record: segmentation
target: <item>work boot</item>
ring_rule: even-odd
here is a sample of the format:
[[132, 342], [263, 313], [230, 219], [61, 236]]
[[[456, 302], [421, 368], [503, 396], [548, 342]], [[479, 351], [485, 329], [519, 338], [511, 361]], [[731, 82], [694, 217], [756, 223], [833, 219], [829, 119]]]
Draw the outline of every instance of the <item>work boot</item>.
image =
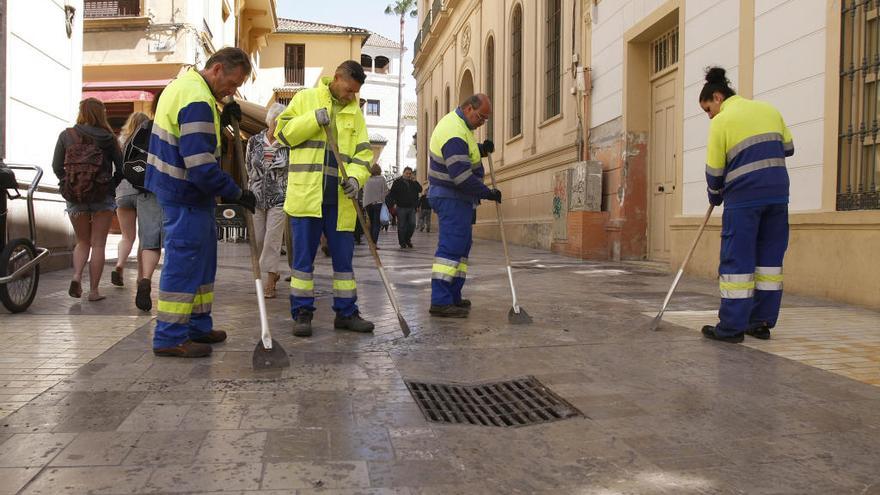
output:
[[198, 343], [188, 340], [176, 346], [165, 348], [153, 349], [154, 355], [159, 356], [189, 358], [197, 358], [210, 356], [212, 352], [212, 348], [210, 345]]
[[312, 330], [311, 325], [313, 314], [311, 311], [299, 310], [297, 316], [294, 320], [293, 327], [293, 335], [299, 337], [308, 337], [312, 336]]
[[268, 276], [266, 285], [264, 288], [264, 297], [268, 299], [275, 298], [276, 296], [276, 284], [280, 278], [279, 274], [272, 272], [268, 272]]
[[225, 341], [227, 337], [227, 332], [220, 330], [213, 330], [209, 332], [209, 333], [199, 337], [190, 339], [194, 342], [204, 344], [212, 344], [219, 343]]
[[470, 312], [466, 308], [457, 306], [455, 304], [445, 305], [434, 305], [432, 304], [429, 310], [430, 315], [439, 317], [460, 318], [466, 318]]
[[124, 283], [122, 275], [122, 267], [116, 267], [111, 273], [111, 281], [112, 285], [122, 287], [124, 286]]
[[763, 340], [767, 340], [771, 338], [770, 329], [766, 325], [762, 325], [758, 327], [746, 330], [745, 334], [755, 338]]
[[349, 316], [341, 316], [337, 314], [336, 318], [334, 320], [334, 329], [347, 330], [362, 333], [371, 333], [374, 329], [374, 324], [360, 317], [359, 313], [356, 312]]
[[469, 309], [471, 308], [471, 301], [468, 299], [463, 299], [458, 302], [453, 304], [457, 307]]
[[739, 343], [743, 342], [744, 338], [743, 334], [739, 334], [732, 336], [721, 336], [716, 333], [716, 327], [711, 325], [707, 325], [702, 328], [702, 333], [704, 337], [714, 340], [730, 343]]
[[143, 311], [150, 311], [152, 307], [151, 294], [151, 279], [143, 278], [137, 282], [137, 290], [135, 300], [136, 307]]

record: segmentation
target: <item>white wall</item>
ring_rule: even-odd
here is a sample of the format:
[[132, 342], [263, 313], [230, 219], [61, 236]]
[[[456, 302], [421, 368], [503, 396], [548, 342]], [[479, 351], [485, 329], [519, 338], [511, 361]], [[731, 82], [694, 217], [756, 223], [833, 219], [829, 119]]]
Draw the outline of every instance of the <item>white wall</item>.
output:
[[[384, 172], [393, 170], [396, 163], [396, 155], [395, 150], [400, 147], [400, 159], [399, 174], [407, 166], [415, 168], [416, 164], [415, 151], [410, 149], [412, 145], [412, 136], [415, 132], [415, 122], [412, 123], [412, 129], [407, 128], [407, 121], [402, 121], [403, 129], [399, 144], [397, 137], [397, 117], [399, 54], [398, 49], [365, 45], [362, 49], [362, 54], [369, 55], [374, 59], [378, 56], [384, 56], [390, 59], [388, 74], [367, 73], [367, 79], [360, 92], [360, 97], [370, 100], [380, 100], [380, 116], [367, 115], [365, 105], [364, 112], [369, 134], [381, 134], [388, 141], [377, 162]], [[406, 95], [406, 86], [404, 86], [404, 95]]]
[[[664, 0], [618, 0], [599, 2], [592, 28], [591, 55], [592, 82], [590, 127], [595, 127], [622, 116], [623, 84], [624, 33], [630, 28], [664, 3]], [[708, 0], [697, 0], [702, 3]]]
[[[684, 215], [703, 215], [708, 205], [705, 177], [705, 159], [709, 120], [698, 104], [699, 94], [705, 81], [705, 67], [718, 65], [725, 68], [732, 85], [736, 88], [738, 79], [739, 47], [739, 0], [686, 0], [685, 10], [683, 80], [684, 87], [683, 114], [683, 202], [682, 211]], [[724, 15], [717, 14], [724, 11]]]
[[827, 16], [825, 3], [812, 0], [756, 0], [754, 97], [774, 104], [780, 111], [793, 135], [796, 155], [786, 160], [791, 183], [790, 211], [817, 210], [821, 208], [823, 155], [824, 151], [824, 105], [825, 83], [825, 51]]
[[[58, 184], [51, 170], [51, 161], [55, 142], [60, 132], [75, 122], [82, 89], [82, 0], [68, 2], [77, 9], [72, 37], [68, 38], [65, 28], [64, 2], [60, 0], [7, 1], [8, 8], [7, 33], [6, 162], [35, 164], [45, 168], [44, 184]], [[41, 18], [41, 23], [32, 21]]]

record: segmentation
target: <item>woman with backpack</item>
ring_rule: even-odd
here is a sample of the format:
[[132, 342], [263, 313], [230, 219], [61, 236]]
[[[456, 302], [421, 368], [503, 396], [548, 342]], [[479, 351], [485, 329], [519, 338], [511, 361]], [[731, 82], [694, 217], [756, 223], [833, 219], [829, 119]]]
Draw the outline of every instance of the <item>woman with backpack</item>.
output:
[[73, 263], [74, 273], [68, 292], [71, 297], [78, 298], [82, 296], [82, 276], [86, 262], [90, 260], [89, 269], [90, 291], [88, 297], [89, 301], [97, 301], [105, 298], [99, 292], [99, 284], [105, 259], [104, 251], [107, 237], [115, 208], [115, 189], [122, 177], [121, 167], [122, 157], [120, 149], [107, 118], [104, 103], [94, 98], [87, 98], [81, 101], [75, 126], [64, 130], [59, 136], [53, 156], [53, 170], [59, 181], [60, 191], [67, 203], [67, 210], [76, 238], [76, 245], [73, 252]]
[[[116, 286], [124, 287], [123, 271], [125, 264], [134, 244], [137, 231], [137, 198], [138, 190], [127, 180], [123, 178], [116, 190], [116, 215], [118, 219], [122, 236], [117, 246], [117, 262], [114, 270], [111, 274], [111, 283]], [[125, 150], [137, 131], [143, 123], [150, 119], [144, 112], [134, 112], [129, 115], [121, 130], [118, 140], [121, 149]]]

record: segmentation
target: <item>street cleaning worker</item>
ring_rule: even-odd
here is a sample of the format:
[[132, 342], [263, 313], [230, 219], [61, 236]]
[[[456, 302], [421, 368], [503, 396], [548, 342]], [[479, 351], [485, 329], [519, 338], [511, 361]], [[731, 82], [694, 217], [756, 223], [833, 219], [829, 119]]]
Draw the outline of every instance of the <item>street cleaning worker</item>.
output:
[[472, 242], [472, 226], [480, 199], [488, 199], [501, 203], [501, 191], [487, 187], [483, 182], [484, 172], [481, 159], [494, 151], [494, 143], [488, 139], [478, 145], [473, 131], [483, 125], [491, 115], [491, 102], [486, 94], [477, 94], [467, 98], [458, 108], [444, 116], [437, 124], [431, 136], [429, 154], [429, 200], [439, 219], [439, 240], [432, 268], [432, 292], [429, 313], [434, 316], [463, 318], [468, 316], [471, 304], [469, 300], [461, 298], [467, 271], [467, 260]]
[[[231, 177], [220, 168], [221, 142], [221, 117], [218, 113], [216, 101], [233, 94], [250, 74], [251, 66], [247, 53], [237, 48], [223, 48], [209, 58], [203, 71], [191, 70], [170, 83], [163, 92], [158, 103], [150, 138], [145, 187], [156, 195], [164, 215], [164, 238], [165, 260], [161, 274], [157, 308], [158, 312], [153, 344], [154, 354], [162, 356], [185, 357], [203, 357], [211, 354], [211, 344], [225, 341], [227, 332], [214, 329], [211, 315], [217, 254], [214, 197], [220, 196], [254, 211], [255, 199], [252, 192], [240, 189]], [[224, 106], [224, 118], [232, 114], [240, 119], [240, 108], [233, 104]]]
[[723, 204], [719, 277], [721, 300], [718, 325], [705, 325], [701, 331], [706, 338], [733, 343], [742, 342], [745, 334], [761, 339], [770, 339], [770, 331], [776, 324], [780, 308], [783, 284], [782, 265], [788, 242], [789, 179], [784, 159], [794, 153], [792, 137], [777, 109], [765, 102], [749, 100], [735, 94], [721, 67], [711, 67], [706, 74], [706, 81], [699, 97], [699, 104], [711, 119], [708, 138], [706, 172], [709, 202], [716, 206]]
[[[284, 210], [290, 217], [294, 253], [293, 258], [290, 301], [294, 336], [305, 337], [312, 336], [311, 324], [315, 308], [314, 279], [314, 260], [322, 233], [326, 236], [332, 261], [334, 298], [332, 308], [335, 313], [334, 328], [359, 332], [373, 332], [374, 324], [360, 317], [357, 304], [356, 284], [352, 267], [356, 213], [351, 199], [356, 198], [359, 190], [368, 180], [373, 156], [363, 115], [359, 107], [357, 94], [366, 77], [361, 64], [349, 59], [338, 66], [333, 77], [322, 77], [317, 87], [298, 92], [279, 117], [275, 134], [278, 140], [290, 148], [288, 180]], [[338, 164], [330, 148], [325, 131], [335, 133], [343, 164]], [[344, 166], [349, 180], [342, 181], [338, 166]]]

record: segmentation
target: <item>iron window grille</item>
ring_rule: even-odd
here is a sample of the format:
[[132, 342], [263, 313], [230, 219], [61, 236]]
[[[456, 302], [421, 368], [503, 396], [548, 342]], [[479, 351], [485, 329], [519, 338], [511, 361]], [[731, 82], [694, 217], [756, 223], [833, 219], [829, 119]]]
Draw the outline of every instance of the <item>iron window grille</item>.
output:
[[304, 76], [304, 62], [305, 44], [285, 44], [285, 82], [286, 84], [303, 86], [305, 81]]
[[140, 0], [84, 0], [84, 18], [101, 18], [124, 17], [135, 17], [140, 16]]
[[859, 210], [880, 209], [880, 188], [878, 182], [880, 171], [878, 140], [878, 103], [880, 99], [878, 92], [878, 80], [880, 70], [880, 0], [843, 0], [841, 5], [840, 76], [838, 158], [837, 210]]
[[545, 49], [545, 95], [544, 116], [545, 120], [560, 114], [561, 99], [560, 82], [560, 62], [561, 12], [561, 0], [547, 0], [546, 4], [547, 8], [545, 22], [545, 34], [546, 38]]
[[675, 65], [678, 61], [679, 43], [679, 32], [677, 26], [657, 38], [651, 42], [650, 50], [651, 56], [651, 71], [652, 75], [656, 75]]
[[511, 31], [511, 100], [510, 123], [511, 127], [510, 136], [513, 137], [522, 133], [522, 12], [521, 8], [518, 4], [513, 12]]

